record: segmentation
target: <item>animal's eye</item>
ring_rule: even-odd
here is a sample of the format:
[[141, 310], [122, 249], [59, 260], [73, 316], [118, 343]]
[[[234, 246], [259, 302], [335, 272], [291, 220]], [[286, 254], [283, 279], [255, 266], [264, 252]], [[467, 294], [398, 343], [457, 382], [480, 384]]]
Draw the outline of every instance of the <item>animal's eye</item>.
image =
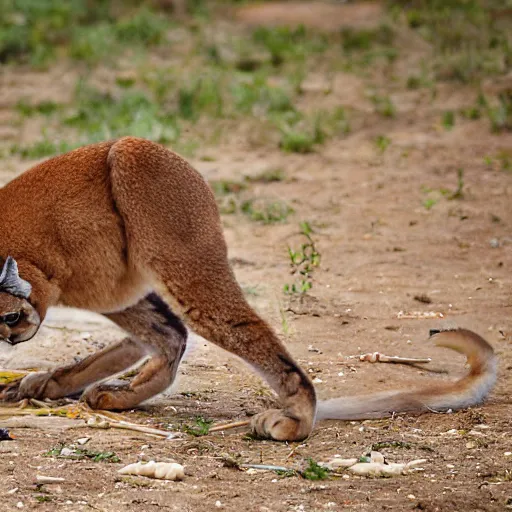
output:
[[5, 315], [2, 319], [4, 323], [10, 326], [14, 326], [20, 321], [21, 315], [19, 312], [15, 312], [17, 313], [13, 313]]

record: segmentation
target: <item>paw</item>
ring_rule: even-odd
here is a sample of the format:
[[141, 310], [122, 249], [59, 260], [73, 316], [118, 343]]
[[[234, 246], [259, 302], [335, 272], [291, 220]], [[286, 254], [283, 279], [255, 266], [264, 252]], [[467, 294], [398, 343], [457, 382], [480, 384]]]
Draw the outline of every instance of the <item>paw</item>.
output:
[[18, 380], [0, 388], [0, 401], [15, 402], [27, 398], [45, 398], [45, 391], [48, 383], [51, 378], [51, 374], [46, 372], [38, 372], [26, 375], [23, 379]]
[[312, 427], [312, 420], [302, 419], [287, 414], [285, 410], [275, 409], [271, 409], [254, 416], [251, 422], [251, 428], [254, 434], [261, 438], [268, 438], [280, 441], [299, 441], [304, 439], [310, 434]]
[[0, 386], [0, 402], [16, 402], [20, 400], [19, 395], [19, 390], [21, 379], [14, 382], [4, 385]]
[[133, 407], [133, 397], [128, 384], [116, 386], [108, 385], [104, 384], [95, 386], [87, 390], [82, 396], [82, 400], [86, 402], [92, 409], [99, 410], [125, 410]]

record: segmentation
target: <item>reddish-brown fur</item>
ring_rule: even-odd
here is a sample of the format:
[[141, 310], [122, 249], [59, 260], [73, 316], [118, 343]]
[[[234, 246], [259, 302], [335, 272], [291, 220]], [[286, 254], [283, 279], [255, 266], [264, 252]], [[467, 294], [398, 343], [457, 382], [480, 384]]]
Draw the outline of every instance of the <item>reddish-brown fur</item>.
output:
[[[94, 408], [127, 409], [162, 391], [172, 383], [186, 343], [186, 332], [180, 317], [198, 334], [242, 358], [260, 372], [279, 394], [284, 409], [266, 411], [256, 416], [252, 424], [256, 434], [280, 440], [293, 440], [305, 438], [313, 427], [316, 405], [315, 392], [312, 384], [268, 326], [248, 305], [228, 263], [227, 250], [214, 197], [203, 178], [182, 158], [159, 145], [142, 139], [127, 137], [119, 140], [88, 146], [46, 161], [23, 174], [0, 190], [2, 213], [0, 217], [0, 261], [5, 261], [9, 255], [18, 263], [19, 277], [32, 286], [29, 298], [3, 292], [0, 282], [0, 315], [22, 311], [20, 323], [9, 326], [0, 324], [0, 335], [13, 343], [29, 339], [37, 330], [49, 307], [60, 304], [87, 309], [104, 314], [127, 331], [131, 338], [68, 367], [31, 375], [0, 392], [0, 398], [12, 400], [30, 396], [56, 398], [85, 390], [84, 397]], [[149, 352], [151, 358], [131, 382], [120, 387], [96, 382], [133, 365]]]

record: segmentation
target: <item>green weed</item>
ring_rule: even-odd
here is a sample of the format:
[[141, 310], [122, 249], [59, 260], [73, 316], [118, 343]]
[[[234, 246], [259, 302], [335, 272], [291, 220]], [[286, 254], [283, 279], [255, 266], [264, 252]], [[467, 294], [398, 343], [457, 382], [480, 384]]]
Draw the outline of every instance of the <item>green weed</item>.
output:
[[449, 196], [449, 199], [463, 199], [464, 197], [464, 171], [461, 167], [457, 171], [457, 187], [455, 191]]
[[279, 310], [281, 321], [281, 325], [283, 334], [287, 336], [290, 332], [290, 325], [285, 311], [281, 304], [279, 304]]
[[166, 32], [168, 28], [168, 22], [160, 15], [152, 11], [147, 7], [144, 6], [134, 14], [121, 18], [114, 26], [114, 31], [118, 41], [122, 44], [136, 44], [144, 46], [148, 46], [160, 44], [164, 42]]
[[116, 51], [113, 55], [113, 48], [116, 43], [115, 35], [112, 26], [107, 23], [102, 23], [95, 26], [89, 27], [77, 26], [73, 33], [73, 37], [69, 46], [69, 54], [74, 59], [85, 62], [91, 65], [96, 65], [103, 61], [108, 61], [114, 58]]
[[243, 183], [230, 180], [210, 180], [209, 183], [214, 192], [215, 196], [224, 196], [230, 194], [237, 194], [248, 187]]
[[18, 113], [24, 117], [30, 117], [36, 115], [40, 115], [49, 116], [57, 112], [62, 106], [50, 100], [41, 102], [37, 104], [30, 104], [25, 100], [21, 100], [16, 104], [15, 108]]
[[129, 46], [148, 46], [163, 43], [169, 23], [166, 19], [146, 6], [134, 10], [137, 3], [133, 0], [116, 3], [115, 9], [106, 0], [71, 0], [63, 3], [53, 0], [3, 0], [0, 22], [0, 62], [28, 62], [37, 67], [43, 67], [58, 54], [64, 52], [74, 58], [95, 64]]
[[305, 479], [314, 481], [327, 479], [329, 475], [329, 470], [321, 466], [317, 463], [310, 457], [308, 460], [308, 466], [301, 472], [301, 476]]
[[309, 116], [304, 116], [299, 113], [295, 116], [288, 119], [279, 118], [275, 121], [280, 131], [281, 135], [279, 145], [282, 150], [287, 152], [304, 153], [310, 153], [314, 151], [316, 146], [322, 144], [329, 138], [335, 135], [344, 135], [350, 132], [350, 126], [344, 108], [340, 107], [331, 112], [319, 111]]
[[261, 27], [255, 30], [252, 37], [254, 42], [260, 45], [270, 53], [273, 66], [279, 66], [288, 60], [303, 59], [312, 54], [324, 52], [328, 47], [328, 40], [326, 36], [322, 34], [316, 34], [307, 30], [303, 26], [293, 29], [285, 27], [277, 27], [273, 28]]
[[422, 203], [425, 208], [425, 209], [429, 210], [431, 209], [438, 203], [439, 199], [430, 197], [431, 198], [426, 198]]
[[38, 159], [64, 153], [78, 146], [65, 141], [57, 142], [53, 142], [45, 137], [44, 139], [33, 144], [25, 146], [13, 145], [10, 149], [11, 154], [16, 154], [27, 159]]
[[75, 111], [64, 119], [64, 124], [77, 128], [90, 141], [113, 138], [125, 135], [129, 135], [147, 138], [162, 143], [174, 142], [179, 138], [180, 132], [178, 121], [172, 113], [163, 111], [160, 106], [141, 91], [135, 90], [129, 90], [117, 96], [99, 91], [80, 81], [77, 90], [75, 102], [77, 106]]
[[376, 44], [385, 46], [389, 46], [393, 44], [395, 35], [393, 29], [388, 25], [382, 25], [375, 29], [361, 29], [345, 28], [341, 30], [342, 47], [345, 52], [351, 52], [371, 49]]
[[258, 222], [265, 224], [271, 224], [280, 223], [286, 221], [287, 217], [295, 211], [286, 203], [282, 201], [255, 200], [251, 199], [243, 202], [242, 203], [240, 208], [243, 213], [252, 220]]
[[214, 77], [210, 77], [206, 76], [192, 81], [178, 89], [178, 112], [179, 116], [186, 120], [197, 121], [201, 115], [206, 113], [213, 117], [221, 117], [223, 113], [223, 98], [220, 91], [218, 80]]
[[376, 145], [380, 153], [381, 152], [382, 153], [388, 148], [391, 143], [391, 139], [384, 135], [380, 135], [376, 137], [375, 142]]
[[62, 451], [65, 446], [63, 444], [51, 449], [44, 453], [45, 456], [51, 456], [59, 458], [73, 459], [77, 460], [88, 459], [94, 462], [108, 462], [115, 463], [120, 462], [120, 458], [113, 452], [105, 451], [95, 451], [87, 449], [77, 448], [72, 448], [70, 455], [61, 455]]
[[455, 121], [455, 113], [452, 111], [445, 111], [443, 114], [442, 119], [442, 123], [444, 127], [446, 130], [450, 130], [454, 127]]
[[486, 108], [487, 114], [491, 124], [491, 130], [496, 133], [499, 133], [507, 131], [512, 131], [512, 91], [508, 91], [508, 92], [500, 94], [497, 100], [497, 103], [493, 105], [487, 103]]
[[384, 117], [390, 118], [394, 118], [396, 114], [396, 108], [390, 97], [377, 94], [372, 94], [370, 98], [375, 107], [375, 111]]
[[512, 18], [505, 2], [490, 0], [480, 2], [475, 0], [415, 0], [411, 2], [404, 0], [393, 0], [388, 2], [392, 11], [399, 15], [404, 14], [408, 25], [433, 46], [433, 54], [432, 64], [437, 78], [454, 80], [466, 83], [484, 78], [491, 74], [502, 73], [509, 68], [512, 56], [512, 43], [511, 38]]
[[312, 237], [313, 231], [308, 221], [300, 223], [300, 234], [305, 240], [301, 245], [299, 250], [294, 250], [288, 246], [288, 254], [290, 262], [291, 274], [298, 276], [295, 282], [291, 284], [285, 284], [283, 288], [284, 293], [289, 295], [294, 294], [304, 295], [312, 288], [313, 284], [312, 274], [315, 268], [319, 266], [320, 262], [320, 254], [317, 249], [314, 241]]
[[267, 183], [280, 182], [284, 180], [286, 176], [283, 170], [279, 168], [274, 169], [268, 169], [254, 176], [246, 176], [245, 181], [252, 183]]
[[195, 425], [191, 426], [184, 425], [183, 431], [187, 433], [196, 437], [207, 435], [213, 423], [213, 420], [202, 418], [204, 417], [197, 417], [195, 420]]

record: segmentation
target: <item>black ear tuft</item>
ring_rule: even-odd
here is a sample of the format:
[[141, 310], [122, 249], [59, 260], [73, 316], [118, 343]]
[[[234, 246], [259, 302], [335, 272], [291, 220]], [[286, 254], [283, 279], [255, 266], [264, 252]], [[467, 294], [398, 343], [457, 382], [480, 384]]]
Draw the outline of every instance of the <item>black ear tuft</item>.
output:
[[17, 263], [13, 257], [8, 256], [3, 266], [0, 276], [0, 290], [22, 298], [28, 299], [32, 290], [30, 283], [26, 281], [19, 276]]

